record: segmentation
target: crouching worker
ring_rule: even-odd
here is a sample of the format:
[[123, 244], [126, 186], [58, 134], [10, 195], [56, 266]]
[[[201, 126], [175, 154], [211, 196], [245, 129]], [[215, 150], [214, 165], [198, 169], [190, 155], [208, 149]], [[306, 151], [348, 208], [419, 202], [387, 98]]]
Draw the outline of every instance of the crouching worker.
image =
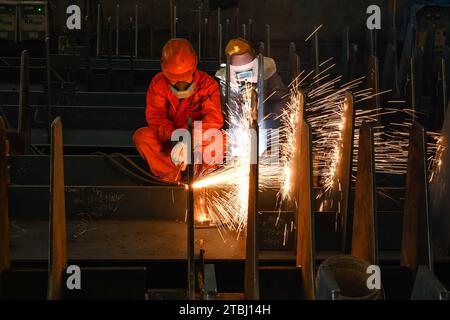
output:
[[[171, 141], [172, 135], [178, 129], [187, 129], [188, 120], [190, 117], [194, 121], [201, 121], [201, 132], [198, 139], [198, 132], [194, 133], [194, 144], [195, 152], [203, 151], [214, 138], [209, 141], [205, 137], [210, 129], [217, 132], [223, 126], [223, 118], [221, 110], [219, 87], [217, 82], [204, 72], [197, 70], [197, 56], [191, 44], [186, 39], [172, 39], [166, 43], [162, 50], [161, 65], [162, 71], [153, 78], [148, 89], [146, 99], [146, 120], [149, 126], [138, 129], [133, 136], [134, 143], [139, 153], [147, 162], [153, 175], [164, 181], [173, 182], [181, 180], [182, 173], [186, 168], [188, 156], [187, 144], [185, 142]], [[218, 154], [213, 155], [216, 157], [223, 153], [223, 148]]]

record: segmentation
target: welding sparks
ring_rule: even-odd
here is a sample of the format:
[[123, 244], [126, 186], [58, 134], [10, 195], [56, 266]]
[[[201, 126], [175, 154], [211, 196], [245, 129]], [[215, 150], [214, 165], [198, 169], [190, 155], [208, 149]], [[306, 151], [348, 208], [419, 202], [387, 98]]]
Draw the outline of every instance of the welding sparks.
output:
[[[375, 173], [402, 175], [406, 173], [408, 156], [409, 130], [415, 115], [412, 111], [404, 108], [406, 101], [394, 100], [388, 101], [390, 107], [376, 108], [370, 104], [374, 97], [388, 93], [390, 90], [374, 93], [372, 88], [360, 89], [364, 82], [364, 76], [342, 84], [342, 76], [331, 77], [330, 71], [336, 66], [330, 58], [319, 64], [319, 73], [302, 71], [289, 86], [290, 90], [286, 105], [279, 116], [281, 125], [279, 133], [267, 137], [279, 157], [278, 163], [273, 163], [271, 157], [266, 154], [259, 157], [259, 190], [277, 189], [277, 209], [287, 202], [296, 201], [298, 186], [295, 180], [297, 161], [296, 157], [299, 136], [298, 132], [302, 116], [310, 124], [312, 132], [313, 174], [317, 179], [317, 185], [321, 190], [317, 196], [322, 199], [320, 211], [334, 207], [340, 213], [342, 188], [338, 173], [343, 156], [344, 130], [348, 121], [354, 120], [353, 143], [352, 179], [356, 178], [358, 151], [359, 129], [363, 122], [369, 122], [374, 128]], [[230, 230], [235, 231], [239, 234], [246, 228], [248, 204], [250, 153], [253, 138], [250, 129], [251, 109], [249, 100], [231, 100], [232, 106], [228, 106], [230, 115], [229, 126], [236, 129], [227, 135], [227, 141], [230, 148], [227, 152], [227, 162], [214, 172], [199, 178], [192, 187], [197, 190], [202, 190], [201, 219], [205, 219], [203, 212], [215, 223], [220, 232]], [[438, 134], [428, 133], [432, 141], [428, 143], [428, 159], [433, 170], [438, 170], [442, 148]], [[350, 119], [346, 113], [348, 106], [346, 99], [346, 92], [353, 92], [354, 106], [354, 119]], [[403, 116], [405, 120], [398, 123], [392, 122], [387, 126], [381, 125], [381, 117], [396, 114], [396, 118]], [[308, 38], [309, 38], [323, 26], [319, 26]], [[337, 200], [337, 203], [327, 202]], [[434, 178], [431, 172], [430, 179]]]

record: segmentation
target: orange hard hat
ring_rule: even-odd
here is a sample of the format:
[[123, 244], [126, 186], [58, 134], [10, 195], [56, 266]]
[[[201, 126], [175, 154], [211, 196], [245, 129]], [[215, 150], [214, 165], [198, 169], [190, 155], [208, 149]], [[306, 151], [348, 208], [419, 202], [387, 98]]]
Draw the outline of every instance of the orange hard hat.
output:
[[231, 56], [236, 55], [240, 55], [248, 53], [255, 55], [255, 51], [254, 50], [249, 42], [242, 38], [234, 38], [229, 41], [225, 49], [226, 54]]
[[173, 84], [180, 81], [190, 83], [193, 81], [193, 75], [197, 69], [197, 55], [191, 44], [188, 40], [179, 38], [181, 39], [171, 39], [165, 44], [162, 51], [161, 64], [162, 71], [166, 78]]

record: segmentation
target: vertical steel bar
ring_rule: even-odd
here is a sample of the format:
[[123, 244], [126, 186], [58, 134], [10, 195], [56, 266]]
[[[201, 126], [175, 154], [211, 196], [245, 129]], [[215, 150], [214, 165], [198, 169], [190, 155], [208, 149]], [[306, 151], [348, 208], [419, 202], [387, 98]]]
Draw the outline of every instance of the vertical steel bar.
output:
[[372, 90], [373, 97], [371, 100], [371, 108], [376, 109], [377, 121], [377, 125], [381, 124], [381, 120], [379, 114], [379, 110], [381, 106], [379, 92], [380, 94], [379, 79], [379, 66], [378, 57], [373, 55], [369, 57], [368, 66], [369, 70], [368, 71], [368, 85]]
[[175, 38], [174, 31], [174, 0], [169, 0], [169, 22], [170, 36], [172, 39]]
[[264, 58], [262, 54], [258, 55], [258, 88], [256, 94], [253, 90], [252, 97], [252, 111], [251, 128], [256, 139], [251, 139], [251, 144], [250, 157], [251, 161], [249, 175], [248, 211], [247, 224], [246, 253], [245, 276], [245, 295], [247, 300], [259, 300], [259, 283], [258, 260], [258, 241], [257, 237], [258, 215], [258, 191], [259, 187], [258, 183], [259, 149], [259, 128], [258, 121], [259, 111], [264, 101], [264, 81], [263, 62]]
[[[315, 73], [317, 76], [320, 72], [319, 68], [320, 64], [319, 44], [319, 30], [317, 30], [314, 35], [313, 38], [313, 60]], [[317, 26], [315, 26], [315, 29], [317, 29]]]
[[119, 24], [120, 10], [120, 6], [118, 2], [116, 5], [116, 56], [119, 57], [119, 39], [120, 35]]
[[21, 143], [23, 142], [23, 146], [16, 146], [20, 147], [20, 151], [24, 153], [28, 152], [30, 141], [30, 127], [29, 104], [29, 62], [28, 53], [25, 49], [21, 54], [20, 84], [19, 99], [19, 106], [18, 125], [17, 130], [24, 140], [19, 142]]
[[221, 9], [219, 6], [217, 16], [217, 40], [218, 56], [219, 66], [221, 62], [222, 51], [221, 49], [222, 43], [222, 33], [221, 14]]
[[231, 32], [230, 28], [231, 28], [230, 24], [231, 25], [230, 19], [226, 19], [225, 32], [225, 45], [227, 45], [230, 39], [231, 35], [230, 32]]
[[416, 90], [414, 66], [414, 57], [411, 57], [409, 62], [410, 64], [410, 93], [409, 91], [410, 97], [410, 108], [412, 109], [413, 115], [413, 119], [415, 119], [416, 115]]
[[266, 24], [266, 55], [267, 57], [271, 57], [271, 36], [270, 25], [268, 24]]
[[187, 226], [188, 230], [187, 234], [188, 272], [188, 293], [187, 297], [190, 301], [195, 299], [195, 266], [194, 245], [195, 241], [194, 228], [195, 221], [194, 220], [194, 192], [193, 188], [194, 178], [194, 169], [195, 165], [194, 160], [194, 140], [193, 125], [192, 118], [188, 118], [188, 129], [190, 133], [190, 140], [188, 144], [188, 150], [189, 162], [187, 167], [188, 171], [188, 177], [187, 218]]
[[197, 55], [198, 53], [198, 59], [201, 60], [202, 56], [201, 52], [202, 48], [202, 34], [201, 36], [202, 30], [202, 6], [201, 4], [198, 8], [198, 50]]
[[239, 32], [240, 28], [239, 20], [240, 10], [239, 8], [236, 8], [235, 15], [235, 36], [238, 37], [240, 36]]
[[85, 51], [86, 57], [86, 64], [85, 77], [86, 91], [90, 91], [90, 32], [88, 22], [88, 16], [85, 16], [84, 23], [85, 39], [85, 43], [86, 53]]
[[225, 83], [225, 124], [226, 128], [228, 125], [228, 121], [230, 121], [230, 115], [229, 111], [231, 107], [231, 90], [230, 75], [231, 75], [230, 71], [231, 59], [230, 55], [226, 54], [226, 68], [225, 72], [226, 72], [225, 78], [226, 76]]
[[67, 247], [66, 224], [65, 201], [64, 166], [63, 153], [63, 143], [61, 119], [58, 116], [52, 124], [51, 145], [50, 184], [50, 215], [49, 220], [50, 226], [49, 245], [48, 260], [49, 266], [48, 271], [49, 275], [48, 280], [47, 299], [52, 300], [64, 299], [64, 273], [67, 266]]
[[252, 19], [249, 19], [248, 22], [248, 34], [247, 38], [248, 37], [247, 41], [251, 44], [253, 39], [253, 23]]
[[98, 3], [97, 6], [97, 25], [96, 32], [97, 30], [96, 43], [96, 57], [99, 57], [100, 55], [100, 27], [101, 11], [100, 3]]
[[246, 40], [247, 40], [247, 37], [246, 24], [242, 24], [242, 38]]
[[342, 37], [342, 43], [341, 64], [341, 74], [342, 74], [344, 78], [344, 82], [348, 82], [349, 80], [349, 71], [350, 51], [350, 50], [349, 29], [350, 28], [346, 26], [344, 29]]
[[46, 37], [46, 69], [47, 91], [47, 108], [48, 106], [47, 115], [47, 123], [48, 141], [49, 143], [51, 138], [50, 131], [50, 127], [52, 119], [52, 110], [51, 103], [52, 105], [51, 75], [51, 71], [50, 50], [50, 37]]
[[177, 6], [174, 6], [173, 9], [174, 10], [173, 15], [173, 38], [177, 38]]
[[220, 66], [222, 62], [222, 53], [223, 49], [222, 36], [222, 24], [219, 24], [218, 29], [219, 27], [218, 38], [219, 41], [218, 46], [218, 65]]
[[204, 59], [207, 59], [208, 55], [208, 48], [209, 50], [208, 43], [209, 45], [208, 40], [209, 33], [208, 26], [209, 28], [208, 18], [204, 18], [204, 29], [203, 46], [203, 55]]
[[137, 60], [138, 57], [138, 23], [138, 6], [136, 3], [135, 8], [135, 53], [134, 55]]

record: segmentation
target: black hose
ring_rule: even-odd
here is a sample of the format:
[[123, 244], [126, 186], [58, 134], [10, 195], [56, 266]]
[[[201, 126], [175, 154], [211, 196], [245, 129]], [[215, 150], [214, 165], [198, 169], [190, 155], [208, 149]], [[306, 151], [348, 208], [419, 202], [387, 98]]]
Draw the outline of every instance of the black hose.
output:
[[[153, 175], [147, 172], [134, 162], [125, 155], [118, 153], [114, 153], [110, 155], [99, 151], [93, 153], [93, 155], [99, 155], [103, 156], [107, 158], [114, 164], [121, 169], [131, 176], [141, 181], [151, 184], [165, 186], [178, 186], [181, 184], [177, 182], [172, 183], [164, 181]], [[118, 161], [113, 156], [118, 156], [126, 161], [136, 169], [145, 175], [147, 177], [144, 177], [130, 170], [124, 166]]]

